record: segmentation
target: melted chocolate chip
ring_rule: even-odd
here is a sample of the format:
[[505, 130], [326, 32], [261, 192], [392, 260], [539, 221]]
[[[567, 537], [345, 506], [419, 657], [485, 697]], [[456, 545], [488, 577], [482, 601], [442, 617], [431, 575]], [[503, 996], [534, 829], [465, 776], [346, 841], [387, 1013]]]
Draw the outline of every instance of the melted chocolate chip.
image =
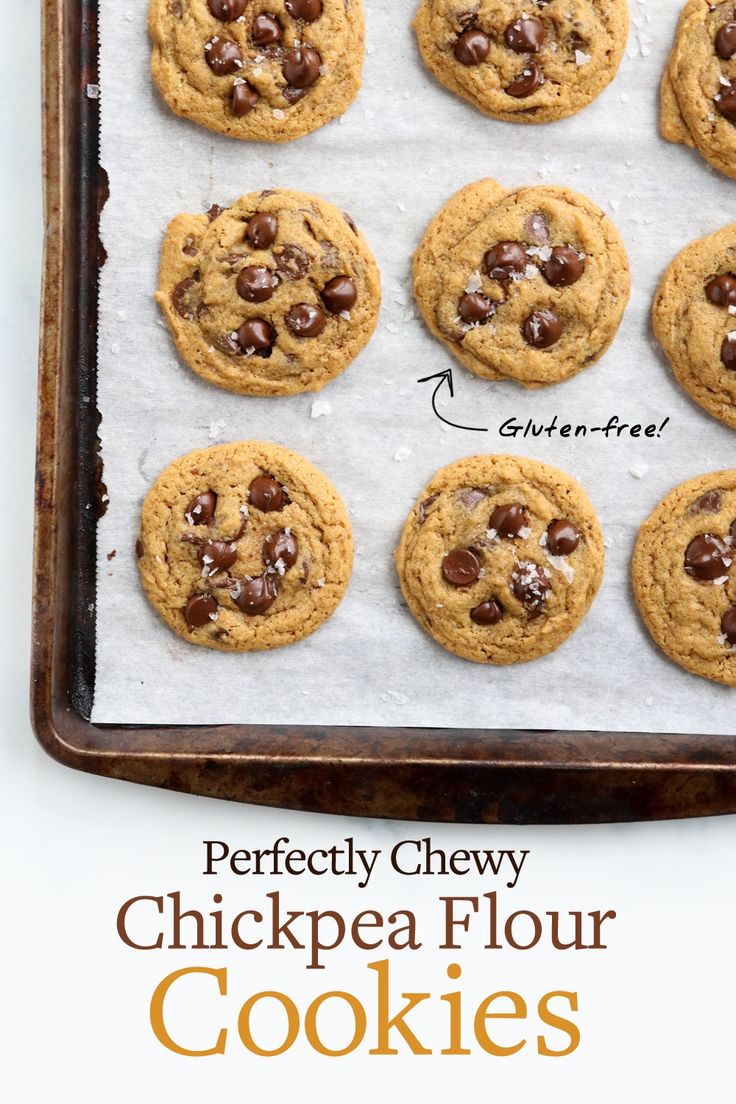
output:
[[281, 510], [288, 500], [283, 486], [270, 476], [259, 476], [252, 481], [249, 488], [249, 502], [257, 509], [265, 513], [273, 512]]
[[193, 595], [187, 602], [183, 612], [190, 631], [206, 626], [216, 619], [218, 614], [218, 604], [215, 598], [209, 595]]
[[356, 236], [357, 236], [359, 232], [356, 224], [352, 217], [346, 212], [343, 212], [343, 217], [347, 224]]
[[283, 75], [288, 85], [298, 89], [304, 89], [313, 85], [319, 77], [322, 64], [322, 58], [318, 51], [310, 47], [299, 47], [292, 50], [286, 55], [282, 67]]
[[516, 78], [507, 86], [505, 90], [507, 94], [515, 98], [525, 98], [529, 96], [539, 87], [544, 83], [544, 79], [543, 72], [539, 64], [536, 60], [532, 60], [528, 64]]
[[298, 304], [290, 309], [285, 316], [286, 324], [294, 335], [301, 338], [316, 338], [324, 331], [327, 320], [325, 313], [320, 307], [309, 304]]
[[290, 529], [282, 529], [266, 536], [263, 543], [262, 551], [263, 559], [267, 566], [274, 567], [281, 561], [285, 570], [293, 567], [298, 557], [298, 542]]
[[503, 606], [496, 599], [491, 599], [470, 610], [470, 617], [473, 622], [482, 626], [490, 626], [499, 623], [503, 616]]
[[484, 258], [484, 264], [487, 274], [493, 279], [504, 281], [524, 273], [528, 262], [526, 253], [521, 243], [509, 241], [502, 241], [487, 251]]
[[277, 270], [283, 281], [290, 282], [303, 278], [309, 270], [310, 264], [310, 257], [301, 247], [292, 243], [287, 243], [276, 253], [276, 262]]
[[211, 576], [222, 570], [226, 570], [234, 564], [237, 558], [237, 544], [225, 541], [213, 541], [204, 543], [200, 550], [200, 557], [204, 569], [207, 575]]
[[294, 19], [309, 23], [316, 21], [321, 16], [323, 8], [322, 0], [285, 0], [285, 7], [290, 16]]
[[192, 257], [197, 255], [198, 251], [194, 239], [190, 237], [186, 237], [181, 251], [186, 255]]
[[561, 338], [564, 328], [563, 322], [553, 311], [546, 309], [540, 309], [531, 312], [522, 325], [522, 331], [525, 341], [531, 346], [538, 349], [546, 349], [554, 345]]
[[705, 287], [706, 298], [713, 304], [719, 307], [723, 307], [736, 306], [736, 278], [729, 274], [722, 274], [711, 279]]
[[250, 113], [256, 106], [259, 102], [260, 96], [257, 90], [248, 81], [239, 81], [233, 85], [231, 100], [231, 106], [233, 114], [239, 118], [243, 117]]
[[265, 613], [275, 601], [278, 595], [278, 589], [275, 581], [271, 575], [264, 575], [245, 581], [237, 588], [237, 595], [233, 600], [240, 610], [248, 616], [255, 616]]
[[273, 45], [279, 42], [283, 34], [283, 29], [277, 18], [273, 14], [261, 13], [254, 17], [251, 28], [251, 37], [254, 45], [261, 47]]
[[729, 334], [723, 341], [721, 348], [721, 360], [725, 368], [729, 370], [736, 370], [736, 331], [733, 335]]
[[735, 545], [736, 543], [736, 518], [732, 523], [730, 527], [729, 534]]
[[245, 353], [262, 353], [272, 348], [275, 334], [269, 323], [263, 319], [251, 319], [244, 323], [238, 331], [238, 340], [241, 350]]
[[212, 336], [212, 343], [215, 348], [223, 354], [232, 356], [239, 355], [242, 351], [236, 335], [234, 336], [232, 332], [226, 334], [216, 335]]
[[553, 521], [547, 528], [547, 546], [552, 556], [570, 556], [577, 548], [581, 538], [581, 533], [577, 526], [566, 518]]
[[217, 504], [217, 495], [212, 491], [207, 491], [197, 496], [189, 503], [184, 512], [185, 520], [191, 525], [213, 525]]
[[285, 100], [291, 105], [295, 104], [306, 96], [308, 92], [308, 88], [300, 89], [287, 86], [282, 93]]
[[351, 311], [357, 300], [357, 288], [353, 279], [343, 275], [331, 279], [324, 287], [322, 291], [322, 300], [327, 310], [334, 314]]
[[726, 576], [730, 564], [731, 556], [727, 545], [717, 537], [710, 534], [703, 534], [694, 538], [689, 544], [685, 554], [685, 571], [697, 579], [703, 581], [710, 581]]
[[[418, 519], [420, 524], [424, 524], [429, 509], [439, 496], [439, 494], [437, 493], [429, 496], [419, 504], [418, 511]], [[736, 522], [734, 524], [736, 527]]]
[[473, 66], [481, 64], [487, 57], [490, 49], [490, 39], [483, 31], [477, 28], [468, 28], [459, 35], [455, 43], [454, 54], [457, 61], [466, 66]]
[[557, 246], [552, 249], [551, 257], [542, 265], [542, 272], [547, 282], [554, 287], [568, 287], [577, 282], [583, 274], [585, 266], [585, 262], [578, 252], [569, 246]]
[[214, 18], [225, 22], [234, 21], [240, 18], [244, 13], [246, 5], [246, 0], [209, 0], [208, 4], [210, 12]]
[[250, 266], [241, 270], [236, 281], [236, 290], [243, 299], [249, 302], [265, 302], [271, 299], [279, 284], [277, 277], [268, 268], [257, 266]]
[[201, 309], [201, 302], [197, 288], [197, 282], [194, 278], [190, 277], [180, 282], [174, 289], [172, 293], [172, 304], [179, 315], [183, 318], [190, 321], [196, 320]]
[[721, 624], [721, 628], [723, 635], [726, 639], [727, 643], [731, 645], [736, 645], [736, 606], [732, 606], [723, 616]]
[[721, 89], [714, 98], [714, 103], [717, 111], [730, 122], [736, 124], [736, 84], [729, 81], [728, 86], [722, 86]]
[[212, 223], [222, 214], [224, 209], [218, 204], [213, 203], [206, 213], [209, 222]]
[[276, 216], [268, 212], [256, 213], [249, 221], [246, 232], [246, 238], [256, 249], [267, 249], [272, 245], [276, 238], [278, 231], [278, 220]]
[[481, 566], [479, 561], [475, 554], [468, 549], [455, 549], [447, 554], [442, 561], [442, 575], [447, 582], [456, 587], [464, 587], [472, 585], [480, 578]]
[[228, 75], [240, 71], [243, 66], [242, 52], [238, 44], [230, 39], [215, 35], [205, 44], [205, 58], [211, 70], [218, 76]]
[[504, 32], [504, 40], [509, 49], [521, 54], [538, 52], [545, 40], [545, 30], [541, 21], [533, 17], [521, 17], [509, 24]]
[[693, 505], [693, 511], [700, 511], [715, 514], [720, 511], [722, 503], [722, 492], [719, 490], [711, 490], [702, 495]]
[[136, 542], [135, 547], [136, 558], [140, 559], [144, 556], [144, 546], [141, 540], [137, 538]]
[[732, 58], [736, 55], [736, 22], [727, 22], [719, 28], [715, 40], [715, 49], [718, 56], [724, 60], [728, 60]]
[[465, 293], [460, 300], [458, 310], [459, 315], [462, 321], [470, 325], [486, 321], [495, 313], [495, 306], [488, 298], [480, 293]]
[[516, 598], [524, 605], [527, 610], [538, 611], [546, 601], [552, 590], [548, 572], [535, 563], [531, 562], [520, 562], [513, 571], [511, 578], [511, 589]]
[[489, 523], [489, 528], [495, 531], [501, 538], [510, 539], [517, 537], [526, 524], [526, 509], [522, 504], [513, 503], [497, 506], [492, 512]]
[[549, 245], [551, 241], [548, 222], [544, 214], [540, 212], [534, 212], [526, 218], [524, 225], [525, 229], [530, 241], [534, 244], [543, 246]]

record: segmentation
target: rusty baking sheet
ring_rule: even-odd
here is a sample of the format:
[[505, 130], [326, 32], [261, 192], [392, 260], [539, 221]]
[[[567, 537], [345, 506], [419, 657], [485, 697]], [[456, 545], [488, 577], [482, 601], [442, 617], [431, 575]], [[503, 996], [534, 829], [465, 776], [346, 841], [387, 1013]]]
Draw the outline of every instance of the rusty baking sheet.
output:
[[96, 370], [97, 273], [104, 260], [97, 236], [98, 216], [106, 197], [106, 178], [97, 161], [98, 103], [96, 99], [97, 15], [95, 0], [43, 0], [43, 87], [46, 244], [42, 299], [38, 414], [32, 672], [32, 717], [36, 734], [47, 751], [63, 764], [92, 773], [214, 797], [301, 810], [401, 819], [498, 823], [575, 823], [657, 819], [736, 812], [736, 741], [731, 737], [655, 734], [232, 725], [209, 727], [95, 726], [88, 721], [94, 687], [96, 522], [105, 489], [97, 451]]

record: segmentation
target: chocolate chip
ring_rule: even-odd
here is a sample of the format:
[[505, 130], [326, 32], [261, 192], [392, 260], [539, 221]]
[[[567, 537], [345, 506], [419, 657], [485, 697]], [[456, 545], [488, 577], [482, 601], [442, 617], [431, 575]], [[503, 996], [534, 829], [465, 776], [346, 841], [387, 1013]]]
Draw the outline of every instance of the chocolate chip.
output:
[[193, 595], [187, 602], [183, 612], [188, 625], [191, 631], [206, 626], [216, 619], [218, 615], [218, 603], [214, 597], [207, 595]]
[[183, 15], [183, 10], [181, 0], [170, 0], [168, 7], [169, 12], [177, 18], [181, 19]]
[[710, 490], [703, 495], [693, 504], [693, 510], [716, 514], [720, 511], [722, 503], [722, 492], [719, 490]]
[[283, 281], [290, 282], [303, 278], [309, 270], [311, 261], [309, 255], [300, 247], [291, 243], [286, 243], [276, 254], [276, 262], [277, 270]]
[[722, 274], [711, 279], [705, 287], [705, 293], [708, 300], [713, 304], [720, 307], [736, 306], [736, 278], [729, 274]]
[[466, 487], [457, 492], [457, 499], [465, 509], [471, 512], [487, 497], [487, 491], [483, 489], [475, 487]]
[[480, 578], [481, 566], [479, 561], [475, 554], [469, 549], [455, 549], [447, 554], [443, 559], [441, 568], [443, 576], [447, 582], [456, 587], [464, 587], [472, 585]]
[[529, 96], [539, 87], [543, 84], [544, 80], [543, 72], [538, 62], [532, 59], [528, 64], [516, 78], [507, 86], [505, 90], [507, 94], [515, 98], [525, 98]]
[[567, 519], [560, 519], [552, 522], [547, 528], [548, 548], [552, 556], [569, 556], [577, 549], [582, 535], [577, 526]]
[[583, 274], [585, 266], [584, 258], [570, 246], [557, 246], [552, 249], [551, 257], [542, 265], [542, 272], [547, 282], [554, 287], [567, 287], [577, 282]]
[[343, 212], [343, 217], [347, 224], [356, 236], [357, 236], [359, 232], [356, 224], [352, 217], [346, 212]]
[[544, 214], [540, 212], [533, 212], [525, 221], [524, 226], [530, 241], [534, 244], [544, 246], [550, 244], [550, 240], [549, 226], [546, 218]]
[[144, 556], [144, 546], [141, 540], [137, 538], [136, 542], [135, 547], [136, 558], [140, 559]]
[[285, 0], [285, 6], [288, 13], [294, 19], [309, 23], [316, 21], [321, 16], [323, 8], [322, 0]]
[[259, 354], [272, 348], [275, 336], [273, 329], [265, 319], [251, 319], [244, 323], [238, 331], [238, 341], [242, 351], [248, 353], [253, 351]]
[[194, 239], [190, 237], [187, 237], [182, 246], [182, 252], [186, 255], [192, 257], [197, 255], [198, 251]]
[[488, 320], [495, 313], [495, 306], [488, 298], [480, 293], [466, 293], [460, 300], [458, 308], [459, 315], [462, 321], [470, 325]]
[[223, 354], [232, 356], [239, 355], [242, 351], [236, 336], [231, 331], [226, 334], [216, 334], [211, 338], [213, 346]]
[[246, 0], [209, 0], [209, 8], [210, 12], [214, 18], [223, 21], [234, 21], [240, 18], [244, 13], [246, 5]]
[[234, 602], [243, 613], [249, 616], [255, 616], [265, 613], [278, 596], [278, 589], [275, 581], [271, 575], [263, 575], [240, 583], [234, 597]]
[[541, 21], [533, 17], [521, 17], [509, 24], [504, 32], [504, 40], [509, 49], [521, 54], [538, 52], [545, 40], [545, 30]]
[[473, 66], [481, 64], [487, 57], [490, 49], [490, 39], [483, 31], [477, 28], [468, 28], [459, 35], [455, 43], [454, 54], [457, 61], [466, 66]]
[[236, 290], [243, 299], [249, 302], [265, 302], [271, 299], [279, 284], [277, 277], [268, 268], [257, 266], [250, 266], [241, 270], [236, 281]]
[[218, 204], [213, 203], [206, 213], [209, 222], [212, 223], [222, 214], [224, 209]]
[[298, 102], [306, 96], [308, 92], [308, 88], [300, 89], [287, 86], [282, 93], [285, 100], [291, 105], [292, 105]]
[[715, 49], [719, 57], [725, 60], [733, 58], [736, 53], [736, 22], [728, 22], [721, 26], [717, 33], [715, 40]]
[[322, 64], [322, 58], [318, 51], [310, 47], [299, 47], [292, 50], [286, 55], [282, 67], [282, 71], [287, 84], [299, 89], [307, 88], [313, 85], [319, 77]]
[[552, 589], [549, 579], [549, 573], [534, 562], [519, 562], [513, 572], [511, 578], [511, 589], [516, 598], [529, 610], [538, 611], [548, 598]]
[[277, 18], [273, 15], [264, 13], [255, 16], [252, 23], [251, 30], [251, 37], [255, 46], [266, 46], [273, 45], [279, 42], [283, 34], [283, 29]]
[[309, 304], [298, 304], [290, 309], [285, 316], [286, 324], [294, 335], [301, 338], [316, 338], [324, 331], [327, 320], [325, 313], [320, 307]]
[[489, 528], [503, 538], [510, 539], [517, 537], [526, 524], [526, 509], [522, 504], [514, 503], [497, 506], [492, 512], [489, 523]]
[[714, 103], [717, 111], [731, 123], [736, 123], [736, 84], [730, 81], [727, 86], [723, 86], [714, 98]]
[[246, 238], [256, 249], [267, 249], [272, 245], [276, 238], [278, 231], [278, 220], [276, 216], [268, 212], [256, 213], [249, 221], [246, 232]]
[[736, 606], [732, 606], [724, 615], [722, 619], [721, 626], [722, 632], [727, 642], [731, 645], [736, 645]]
[[357, 301], [357, 288], [354, 280], [347, 276], [342, 275], [331, 279], [324, 287], [322, 293], [322, 300], [327, 310], [334, 314], [339, 314], [345, 311], [349, 312]]
[[487, 274], [493, 279], [504, 281], [525, 273], [528, 261], [526, 253], [520, 242], [502, 241], [487, 251], [484, 258], [484, 264]]
[[222, 570], [226, 570], [234, 564], [237, 558], [237, 544], [224, 541], [212, 541], [204, 544], [200, 550], [200, 557], [206, 575], [211, 576]]
[[531, 312], [522, 325], [522, 331], [524, 338], [529, 345], [538, 349], [547, 349], [556, 343], [562, 335], [564, 328], [563, 322], [553, 311], [546, 309], [540, 309]]
[[191, 321], [196, 320], [201, 309], [201, 302], [197, 288], [197, 282], [193, 277], [188, 277], [180, 282], [172, 291], [172, 302], [175, 309], [182, 318]]
[[[436, 501], [440, 494], [436, 493], [429, 496], [419, 504], [418, 511], [418, 519], [420, 524], [422, 524], [426, 521], [427, 513], [432, 504]], [[734, 524], [736, 527], [736, 522]]]
[[239, 118], [243, 117], [250, 113], [256, 106], [259, 102], [260, 96], [257, 90], [248, 81], [238, 81], [233, 86], [231, 98], [231, 106], [233, 114]]
[[211, 70], [218, 76], [228, 75], [241, 70], [243, 66], [242, 52], [238, 44], [230, 39], [215, 35], [205, 44], [205, 58]]
[[499, 623], [503, 615], [503, 607], [497, 600], [491, 599], [479, 605], [470, 611], [470, 617], [473, 622], [482, 626], [489, 626]]
[[185, 520], [191, 525], [212, 525], [214, 520], [217, 504], [217, 496], [215, 492], [211, 491], [207, 491], [197, 496], [189, 503], [184, 512]]
[[696, 579], [710, 581], [725, 576], [731, 561], [728, 547], [722, 540], [710, 534], [703, 534], [694, 538], [689, 544], [685, 554], [685, 570]]
[[263, 544], [262, 551], [263, 559], [267, 566], [273, 567], [281, 561], [285, 569], [293, 567], [298, 557], [298, 542], [290, 529], [283, 529], [266, 535]]
[[259, 476], [252, 481], [249, 488], [249, 503], [259, 510], [266, 513], [281, 510], [288, 500], [283, 486], [270, 476]]
[[721, 347], [721, 360], [725, 368], [729, 370], [736, 370], [736, 332], [732, 332], [726, 336]]

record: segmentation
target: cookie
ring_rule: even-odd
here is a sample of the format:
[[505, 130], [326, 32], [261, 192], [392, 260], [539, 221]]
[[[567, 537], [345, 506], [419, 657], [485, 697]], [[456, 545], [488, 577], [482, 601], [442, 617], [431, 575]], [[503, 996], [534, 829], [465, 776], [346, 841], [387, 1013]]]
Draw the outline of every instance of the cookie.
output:
[[443, 85], [491, 117], [513, 122], [538, 123], [554, 121], [575, 114], [593, 100], [613, 80], [621, 60], [628, 35], [628, 9], [625, 0], [532, 0], [526, 4], [518, 0], [421, 0], [414, 23], [420, 52], [427, 67]]
[[736, 223], [694, 242], [681, 251], [666, 271], [656, 293], [652, 313], [654, 331], [669, 359], [675, 376], [680, 384], [701, 407], [730, 426], [736, 429]]
[[709, 474], [687, 481], [670, 492], [641, 527], [632, 562], [633, 588], [641, 615], [655, 642], [671, 659], [690, 672], [719, 683], [736, 686], [736, 469]]
[[151, 68], [154, 81], [171, 110], [207, 128], [235, 138], [271, 142], [284, 142], [304, 136], [343, 114], [359, 92], [365, 45], [364, 16], [361, 0], [151, 0], [147, 24], [153, 44]]
[[569, 475], [547, 464], [519, 457], [482, 455], [465, 458], [440, 470], [423, 492], [405, 524], [396, 558], [401, 587], [409, 608], [421, 626], [445, 648], [466, 659], [485, 664], [508, 665], [535, 659], [557, 649], [579, 626], [601, 585], [604, 563], [604, 547], [599, 522], [585, 492]]
[[630, 295], [629, 267], [623, 242], [611, 220], [590, 199], [565, 188], [550, 185], [509, 190], [490, 178], [467, 186], [453, 196], [431, 223], [414, 257], [414, 286], [417, 303], [428, 326], [458, 360], [476, 374], [489, 380], [512, 379], [529, 388], [543, 387], [571, 377], [600, 358], [614, 338]]
[[163, 245], [157, 298], [183, 360], [202, 377], [227, 390], [249, 395], [280, 396], [321, 389], [350, 363], [366, 345], [375, 328], [380, 304], [380, 281], [377, 267], [366, 241], [350, 218], [322, 199], [288, 190], [268, 190], [243, 196], [225, 211], [216, 206], [206, 215], [179, 214], [169, 225]]
[[736, 13], [732, 0], [689, 0], [681, 13], [672, 50], [662, 79], [660, 97], [660, 126], [663, 137], [669, 141], [695, 147], [712, 166], [728, 176], [736, 178]]
[[221, 445], [189, 453], [165, 468], [143, 502], [137, 553], [141, 579], [149, 600], [168, 626], [188, 642], [223, 651], [238, 652], [267, 650], [291, 644], [312, 634], [337, 608], [347, 589], [354, 557], [351, 530], [344, 504], [332, 484], [308, 461], [281, 446], [252, 441]]

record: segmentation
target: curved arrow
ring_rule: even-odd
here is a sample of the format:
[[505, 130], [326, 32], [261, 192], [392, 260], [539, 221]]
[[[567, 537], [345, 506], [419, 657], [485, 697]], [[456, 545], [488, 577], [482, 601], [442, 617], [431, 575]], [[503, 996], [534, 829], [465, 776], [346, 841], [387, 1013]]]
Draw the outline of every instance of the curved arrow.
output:
[[439, 380], [433, 394], [432, 401], [432, 407], [435, 414], [440, 421], [452, 427], [473, 432], [488, 432], [487, 427], [471, 427], [458, 424], [447, 419], [438, 411], [436, 403], [437, 396], [443, 383], [447, 382], [449, 388], [450, 396], [454, 398], [454, 386], [452, 369], [448, 368], [439, 373], [434, 374], [423, 378], [416, 382], [421, 383], [436, 379]]

